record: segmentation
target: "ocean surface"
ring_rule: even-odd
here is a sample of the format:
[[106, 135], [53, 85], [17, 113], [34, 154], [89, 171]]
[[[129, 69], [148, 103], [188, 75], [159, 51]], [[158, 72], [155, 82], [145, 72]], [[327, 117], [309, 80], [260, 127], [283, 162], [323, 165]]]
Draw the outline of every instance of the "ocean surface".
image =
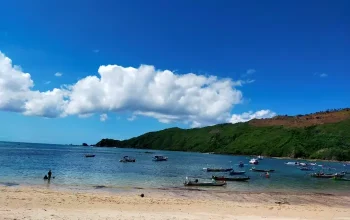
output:
[[[275, 169], [268, 180], [260, 174], [249, 170], [252, 166], [247, 164], [251, 157], [181, 152], [161, 151], [134, 149], [104, 148], [76, 146], [21, 143], [0, 142], [0, 185], [31, 185], [61, 187], [76, 189], [92, 189], [96, 190], [102, 188], [114, 191], [142, 188], [182, 188], [186, 176], [205, 178], [209, 180], [212, 175], [229, 175], [225, 173], [208, 173], [202, 170], [206, 167], [221, 168], [232, 168], [236, 170], [245, 170], [247, 175], [251, 177], [250, 182], [230, 182], [223, 188], [218, 186], [221, 190], [236, 191], [308, 192], [323, 193], [350, 193], [350, 182], [313, 178], [309, 176], [310, 172], [300, 170], [296, 167], [283, 164], [291, 160], [265, 158], [255, 167], [265, 169]], [[324, 165], [334, 168], [331, 172], [340, 172], [346, 169], [350, 170], [349, 166], [345, 167], [341, 162], [317, 162], [318, 165]], [[169, 161], [161, 162], [155, 162], [151, 160], [154, 155], [163, 155], [169, 157]], [[136, 163], [122, 163], [118, 160], [127, 155], [136, 158]], [[42, 179], [50, 168], [55, 178], [48, 183]], [[241, 160], [246, 164], [244, 168], [240, 169], [237, 165]], [[86, 158], [84, 154], [96, 154], [94, 158]], [[217, 190], [217, 188], [205, 188], [209, 190]], [[316, 165], [317, 170], [322, 168]], [[148, 151], [154, 154], [144, 153]]]

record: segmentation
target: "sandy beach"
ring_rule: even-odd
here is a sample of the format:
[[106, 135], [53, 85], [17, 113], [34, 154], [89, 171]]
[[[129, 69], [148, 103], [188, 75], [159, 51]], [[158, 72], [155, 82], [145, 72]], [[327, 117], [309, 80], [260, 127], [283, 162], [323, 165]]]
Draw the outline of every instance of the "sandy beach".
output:
[[[223, 191], [213, 192], [190, 190], [155, 190], [137, 189], [132, 192], [114, 193], [96, 190], [96, 192], [77, 192], [69, 190], [40, 188], [36, 187], [8, 187], [2, 186], [0, 197], [0, 219], [125, 219], [185, 219], [189, 220], [200, 219], [313, 219], [333, 219], [341, 220], [350, 219], [350, 197], [325, 194], [312, 194], [302, 195], [282, 193], [246, 193], [240, 192], [227, 194]], [[140, 197], [141, 191], [146, 196]]]

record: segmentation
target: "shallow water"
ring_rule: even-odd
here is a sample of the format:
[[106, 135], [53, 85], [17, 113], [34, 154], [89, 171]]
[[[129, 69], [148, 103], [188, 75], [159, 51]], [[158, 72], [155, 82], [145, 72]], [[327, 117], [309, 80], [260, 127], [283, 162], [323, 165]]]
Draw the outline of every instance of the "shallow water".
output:
[[[249, 171], [251, 167], [248, 163], [250, 157], [180, 152], [158, 151], [134, 149], [102, 148], [75, 146], [0, 142], [0, 183], [7, 183], [25, 185], [38, 185], [45, 186], [49, 184], [42, 179], [50, 168], [55, 178], [51, 180], [50, 186], [63, 187], [79, 189], [90, 189], [119, 191], [137, 188], [166, 188], [183, 187], [183, 181], [186, 176], [200, 177], [209, 179], [213, 175], [227, 175], [223, 173], [208, 173], [203, 171], [203, 167], [217, 167], [240, 169], [236, 166], [241, 161], [248, 165], [243, 168], [252, 179], [248, 182], [228, 182], [224, 189], [231, 191], [271, 191], [339, 193], [350, 193], [350, 182], [313, 178], [308, 175], [310, 172], [300, 170], [293, 166], [288, 166], [283, 163], [291, 160], [265, 158], [255, 167], [265, 169], [276, 169], [269, 179], [265, 178], [261, 174]], [[317, 164], [330, 166], [336, 169], [332, 172], [342, 172], [345, 168], [340, 162], [317, 162]], [[152, 161], [153, 154], [145, 153], [146, 151], [167, 156], [169, 160], [165, 162], [156, 162]], [[120, 163], [119, 159], [126, 155], [137, 158], [135, 163]], [[95, 158], [85, 158], [85, 154], [96, 154]], [[211, 187], [210, 190], [218, 190]]]

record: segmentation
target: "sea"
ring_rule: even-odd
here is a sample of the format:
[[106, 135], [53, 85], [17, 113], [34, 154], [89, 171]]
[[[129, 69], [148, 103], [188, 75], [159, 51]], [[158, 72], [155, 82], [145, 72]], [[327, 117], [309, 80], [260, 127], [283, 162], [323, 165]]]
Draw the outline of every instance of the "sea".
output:
[[[229, 173], [208, 173], [202, 168], [232, 168], [236, 170], [246, 170], [246, 175], [252, 178], [247, 182], [229, 182], [225, 187], [205, 188], [205, 190], [221, 190], [247, 192], [274, 192], [331, 193], [339, 194], [350, 193], [350, 181], [335, 181], [331, 179], [321, 179], [309, 177], [311, 172], [298, 170], [298, 167], [285, 165], [285, 162], [296, 161], [292, 159], [282, 159], [264, 158], [259, 165], [253, 165], [260, 169], [275, 169], [275, 172], [270, 173], [270, 179], [259, 173], [250, 171], [252, 166], [248, 163], [251, 157], [247, 156], [218, 155], [212, 154], [166, 151], [120, 148], [108, 148], [45, 144], [0, 142], [0, 185], [13, 186], [41, 186], [60, 187], [69, 189], [92, 190], [105, 190], [118, 192], [126, 190], [139, 189], [174, 189], [184, 188], [183, 182], [187, 176], [198, 178], [209, 181], [212, 175], [223, 176]], [[330, 167], [330, 171], [325, 172], [333, 172], [350, 171], [350, 166], [344, 166], [344, 163], [318, 161], [314, 169], [321, 170], [321, 166]], [[163, 155], [169, 158], [168, 161], [160, 162], [151, 161], [154, 155]], [[123, 163], [118, 161], [124, 156], [130, 156], [136, 159], [136, 163]], [[42, 180], [51, 168], [53, 178], [50, 182]], [[237, 167], [240, 161], [244, 162], [245, 168]], [[85, 154], [95, 154], [95, 157], [87, 158]], [[307, 162], [299, 159], [298, 162]]]

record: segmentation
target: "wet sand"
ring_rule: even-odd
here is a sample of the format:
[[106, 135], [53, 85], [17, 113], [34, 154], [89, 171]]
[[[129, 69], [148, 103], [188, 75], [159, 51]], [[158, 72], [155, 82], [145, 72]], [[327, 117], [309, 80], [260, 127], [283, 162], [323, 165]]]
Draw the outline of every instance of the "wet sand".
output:
[[[135, 189], [131, 191], [118, 193], [111, 193], [97, 189], [87, 192], [51, 188], [18, 186], [0, 186], [0, 219], [126, 219], [185, 219], [189, 220], [198, 219], [292, 219], [311, 219], [350, 220], [350, 195], [316, 194], [274, 193], [262, 193], [232, 192], [204, 190], [166, 189]], [[144, 198], [140, 197], [140, 193], [144, 193]]]

